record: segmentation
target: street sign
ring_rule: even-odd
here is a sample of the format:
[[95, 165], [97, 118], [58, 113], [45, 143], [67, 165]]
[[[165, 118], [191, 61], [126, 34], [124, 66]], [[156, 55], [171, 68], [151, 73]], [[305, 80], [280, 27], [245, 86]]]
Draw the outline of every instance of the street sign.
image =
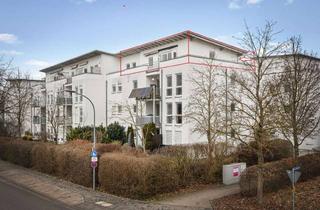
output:
[[296, 167], [291, 170], [287, 170], [287, 173], [291, 182], [294, 183], [296, 183], [300, 177], [301, 176], [301, 172], [300, 170], [299, 172], [300, 166], [298, 170], [296, 170], [294, 169], [298, 167]]
[[96, 150], [93, 150], [91, 153], [91, 157], [97, 157], [97, 153]]
[[91, 162], [91, 166], [92, 168], [96, 168], [97, 166], [97, 162]]
[[91, 157], [91, 162], [97, 162], [98, 161], [98, 157]]

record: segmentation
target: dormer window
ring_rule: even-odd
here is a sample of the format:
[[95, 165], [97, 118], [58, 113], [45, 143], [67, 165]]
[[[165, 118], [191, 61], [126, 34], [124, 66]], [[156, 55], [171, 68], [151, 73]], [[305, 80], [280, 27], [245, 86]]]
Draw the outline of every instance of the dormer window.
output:
[[130, 63], [129, 63], [127, 64], [126, 65], [126, 69], [130, 69]]

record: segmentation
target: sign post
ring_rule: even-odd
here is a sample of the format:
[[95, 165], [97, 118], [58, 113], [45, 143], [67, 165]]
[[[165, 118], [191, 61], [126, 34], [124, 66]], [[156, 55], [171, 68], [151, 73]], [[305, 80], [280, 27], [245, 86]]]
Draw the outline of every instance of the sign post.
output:
[[93, 149], [91, 153], [91, 166], [93, 169], [93, 190], [95, 190], [95, 170], [97, 166], [98, 162], [98, 156], [96, 150]]
[[290, 170], [287, 170], [287, 173], [292, 184], [292, 210], [295, 210], [295, 183], [297, 182], [301, 175], [300, 167], [298, 166], [295, 167]]

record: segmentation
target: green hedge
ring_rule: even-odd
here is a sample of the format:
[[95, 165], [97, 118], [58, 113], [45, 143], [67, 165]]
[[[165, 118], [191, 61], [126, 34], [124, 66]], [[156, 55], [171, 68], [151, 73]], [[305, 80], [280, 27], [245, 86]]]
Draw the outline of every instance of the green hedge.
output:
[[[296, 164], [294, 164], [292, 158], [289, 158], [264, 164], [263, 167], [264, 188], [264, 192], [271, 192], [276, 191], [286, 186], [290, 186], [290, 181], [287, 174], [286, 170], [290, 170], [292, 167], [296, 165], [301, 167], [301, 171], [302, 173], [299, 182], [305, 181], [317, 176], [320, 176], [320, 153], [316, 153], [302, 156], [298, 158]], [[255, 196], [257, 187], [257, 166], [251, 166], [244, 171], [241, 176], [240, 181], [241, 194], [245, 196]]]

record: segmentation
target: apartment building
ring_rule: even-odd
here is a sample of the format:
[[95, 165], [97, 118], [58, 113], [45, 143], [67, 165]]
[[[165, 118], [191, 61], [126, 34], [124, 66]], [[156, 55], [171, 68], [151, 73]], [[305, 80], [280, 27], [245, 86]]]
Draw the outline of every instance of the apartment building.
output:
[[[126, 127], [136, 123], [140, 128], [145, 124], [151, 122], [155, 123], [162, 138], [162, 145], [168, 145], [185, 144], [207, 142], [206, 137], [196, 132], [192, 132], [195, 124], [184, 117], [187, 104], [192, 97], [193, 84], [190, 80], [193, 76], [193, 69], [207, 68], [209, 60], [221, 73], [221, 84], [234, 91], [238, 90], [231, 77], [234, 71], [248, 70], [241, 57], [245, 52], [244, 50], [191, 31], [186, 31], [123, 50], [114, 54], [101, 51], [93, 51], [41, 70], [46, 74], [46, 127], [49, 138], [65, 139], [69, 129], [73, 127], [93, 125], [93, 112], [91, 104], [85, 98], [70, 92], [71, 90], [86, 96], [94, 103], [96, 112], [96, 124], [105, 126], [113, 122], [118, 121]], [[232, 140], [232, 113], [236, 104], [226, 99], [225, 103], [226, 109], [224, 115], [227, 130], [220, 137]], [[320, 145], [318, 140], [310, 139], [305, 142], [306, 148], [312, 148]], [[136, 138], [136, 144], [141, 144], [140, 139]]]
[[113, 54], [100, 51], [93, 51], [41, 70], [46, 74], [46, 86], [47, 134], [49, 139], [53, 139], [64, 140], [69, 129], [73, 127], [89, 126], [93, 126], [93, 108], [88, 100], [81, 96], [67, 91], [74, 91], [89, 97], [95, 106], [96, 116], [96, 126], [101, 125], [106, 126], [106, 80], [107, 73], [111, 71], [118, 65], [117, 57]]
[[31, 126], [30, 131], [32, 135], [35, 139], [42, 139], [46, 137], [46, 94], [45, 81], [43, 80], [42, 79], [41, 83], [35, 84], [32, 88], [31, 110]]
[[10, 87], [8, 88], [9, 94], [8, 99], [4, 103], [5, 109], [7, 110], [5, 113], [4, 119], [6, 129], [8, 132], [12, 132], [11, 135], [16, 136], [23, 136], [27, 132], [34, 134], [39, 134], [41, 131], [41, 123], [38, 121], [41, 120], [36, 117], [41, 114], [41, 106], [40, 102], [33, 99], [43, 98], [43, 93], [45, 82], [44, 80], [37, 80], [18, 78], [9, 78], [8, 80]]
[[[107, 108], [108, 122], [119, 121], [128, 126], [133, 123], [139, 124], [141, 128], [145, 123], [154, 122], [162, 135], [162, 144], [167, 145], [184, 144], [206, 142], [206, 137], [192, 131], [193, 126], [191, 122], [187, 122], [184, 118], [184, 111], [192, 94], [192, 84], [190, 80], [194, 68], [200, 69], [205, 68], [208, 60], [213, 60], [213, 64], [223, 72], [232, 73], [235, 69], [245, 68], [239, 58], [244, 52], [244, 50], [218, 41], [190, 31], [187, 31], [124, 50], [118, 53], [119, 61], [119, 67], [107, 75], [107, 82], [108, 86], [107, 93], [108, 106]], [[135, 119], [131, 116], [135, 114]]]

